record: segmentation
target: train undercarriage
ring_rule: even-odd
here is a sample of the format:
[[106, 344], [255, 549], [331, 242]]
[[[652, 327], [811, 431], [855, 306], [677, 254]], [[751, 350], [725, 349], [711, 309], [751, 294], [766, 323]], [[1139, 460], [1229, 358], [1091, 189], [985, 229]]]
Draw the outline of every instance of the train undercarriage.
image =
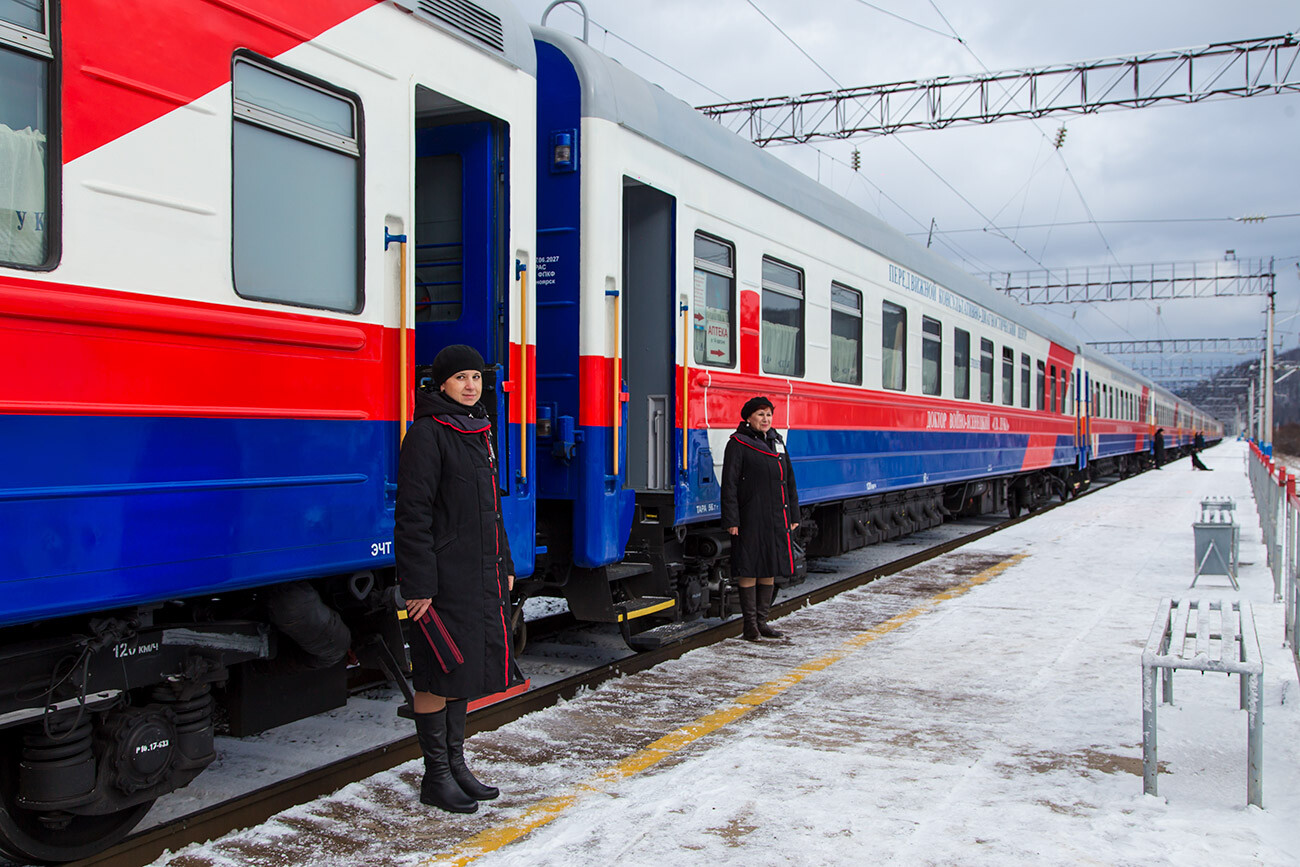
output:
[[405, 672], [405, 656], [391, 601], [370, 572], [286, 584], [210, 598], [116, 610], [88, 618], [68, 618], [0, 630], [0, 665], [7, 674], [0, 694], [0, 852], [24, 862], [64, 862], [87, 857], [122, 839], [144, 816], [158, 797], [188, 784], [215, 759], [214, 736], [219, 730], [240, 737], [345, 704], [349, 663], [383, 671], [399, 681]]
[[[569, 512], [561, 505], [539, 508], [539, 529], [550, 553], [539, 558], [535, 579], [523, 582], [523, 594], [564, 596], [576, 620], [617, 623], [630, 646], [642, 650], [656, 645], [643, 635], [668, 624], [728, 616], [739, 611], [738, 597], [729, 572], [730, 536], [715, 522], [673, 525], [671, 494], [640, 495], [626, 554], [622, 562], [588, 570], [569, 565], [562, 540], [571, 532], [567, 523]], [[1093, 473], [1063, 466], [991, 479], [913, 489], [804, 506], [794, 538], [797, 544], [795, 576], [777, 576], [778, 589], [801, 584], [807, 573], [807, 557], [830, 557], [937, 526], [950, 518], [1007, 512], [1012, 518], [1038, 509], [1054, 500], [1064, 501], [1087, 488]], [[526, 637], [517, 633], [517, 647], [521, 649]], [[1107, 475], [1118, 468], [1100, 467]]]

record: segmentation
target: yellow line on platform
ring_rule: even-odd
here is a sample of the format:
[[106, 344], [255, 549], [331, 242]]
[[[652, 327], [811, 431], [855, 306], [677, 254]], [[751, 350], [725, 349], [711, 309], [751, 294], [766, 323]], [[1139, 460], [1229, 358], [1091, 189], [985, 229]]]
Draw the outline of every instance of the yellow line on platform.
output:
[[454, 850], [426, 860], [425, 865], [439, 864], [460, 867], [506, 846], [559, 817], [586, 795], [602, 792], [609, 785], [639, 773], [746, 714], [797, 684], [810, 675], [823, 670], [853, 654], [870, 643], [933, 609], [937, 604], [962, 595], [974, 587], [987, 582], [1027, 557], [1028, 553], [1019, 553], [985, 569], [960, 584], [932, 596], [914, 607], [846, 640], [836, 650], [801, 665], [782, 677], [764, 684], [733, 699], [727, 704], [663, 737], [586, 781], [576, 784], [565, 794], [546, 798], [529, 808], [521, 815], [502, 824], [485, 830], [465, 840]]

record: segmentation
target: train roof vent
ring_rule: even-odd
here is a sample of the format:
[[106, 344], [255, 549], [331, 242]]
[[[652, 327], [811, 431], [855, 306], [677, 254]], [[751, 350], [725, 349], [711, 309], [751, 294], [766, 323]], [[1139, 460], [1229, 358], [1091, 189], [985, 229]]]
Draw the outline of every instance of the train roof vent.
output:
[[419, 0], [418, 11], [425, 14], [462, 35], [502, 53], [506, 50], [501, 18], [471, 0]]

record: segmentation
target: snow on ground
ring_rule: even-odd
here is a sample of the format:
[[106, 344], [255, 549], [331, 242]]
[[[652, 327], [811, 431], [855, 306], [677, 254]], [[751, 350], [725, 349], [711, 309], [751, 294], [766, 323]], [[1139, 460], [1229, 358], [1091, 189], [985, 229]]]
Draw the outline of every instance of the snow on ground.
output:
[[[159, 867], [474, 863], [482, 865], [842, 864], [953, 865], [1043, 864], [1172, 865], [1296, 864], [1300, 847], [1300, 695], [1289, 649], [1282, 646], [1282, 605], [1274, 603], [1239, 443], [1225, 443], [1203, 454], [1213, 473], [1194, 473], [1186, 460], [1124, 482], [917, 567], [781, 619], [789, 641], [727, 642], [606, 685], [470, 741], [471, 764], [504, 795], [468, 818], [428, 810], [418, 803], [419, 764], [412, 762], [275, 817], [265, 825], [158, 859]], [[1232, 495], [1242, 527], [1241, 593], [1219, 578], [1202, 578], [1192, 595], [1251, 601], [1265, 658], [1264, 810], [1246, 806], [1246, 712], [1238, 710], [1238, 684], [1224, 675], [1178, 672], [1174, 704], [1160, 708], [1160, 796], [1142, 794], [1140, 657], [1161, 597], [1187, 595], [1193, 569], [1191, 526], [1201, 497]]]

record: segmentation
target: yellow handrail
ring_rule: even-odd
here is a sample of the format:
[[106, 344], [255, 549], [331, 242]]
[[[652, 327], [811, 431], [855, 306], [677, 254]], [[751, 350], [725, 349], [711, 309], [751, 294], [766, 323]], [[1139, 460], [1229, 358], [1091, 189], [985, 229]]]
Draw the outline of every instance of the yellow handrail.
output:
[[408, 329], [407, 323], [408, 305], [406, 286], [406, 269], [407, 246], [405, 235], [401, 235], [399, 241], [399, 316], [400, 320], [399, 329], [399, 446], [403, 442], [407, 428], [409, 396], [408, 391], [408, 377], [407, 337]]
[[689, 349], [688, 345], [690, 314], [688, 304], [681, 304], [682, 322], [682, 384], [681, 388], [682, 400], [682, 470], [684, 475], [690, 471], [688, 461], [689, 455], [689, 425], [688, 421], [689, 403], [688, 385], [689, 381]]
[[613, 474], [616, 478], [619, 472], [621, 409], [621, 295], [615, 291], [614, 296], [614, 347], [613, 370]]
[[524, 265], [520, 271], [521, 337], [520, 384], [521, 421], [520, 464], [519, 477], [522, 482], [526, 482], [528, 474], [528, 425], [527, 420], [528, 410], [528, 320], [527, 271]]

